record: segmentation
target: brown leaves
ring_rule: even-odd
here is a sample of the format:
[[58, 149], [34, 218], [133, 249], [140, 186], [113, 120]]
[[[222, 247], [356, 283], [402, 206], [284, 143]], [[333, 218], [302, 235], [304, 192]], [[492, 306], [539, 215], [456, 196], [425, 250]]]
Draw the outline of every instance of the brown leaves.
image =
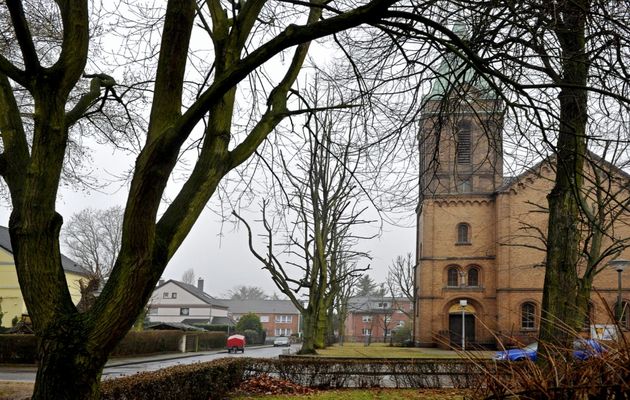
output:
[[295, 384], [289, 381], [272, 377], [266, 374], [262, 374], [246, 379], [240, 386], [238, 390], [238, 394], [259, 395], [269, 395], [292, 394], [310, 394], [317, 391], [314, 389]]

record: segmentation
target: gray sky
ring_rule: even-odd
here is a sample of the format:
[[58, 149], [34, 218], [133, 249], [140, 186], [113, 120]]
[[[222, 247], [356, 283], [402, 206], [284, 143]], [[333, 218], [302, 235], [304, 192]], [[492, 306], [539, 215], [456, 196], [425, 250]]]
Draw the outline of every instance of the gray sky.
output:
[[[247, 232], [243, 229], [236, 230], [232, 223], [220, 224], [220, 217], [206, 209], [164, 272], [163, 277], [167, 279], [180, 279], [184, 271], [192, 267], [197, 277], [203, 278], [205, 291], [218, 298], [236, 285], [259, 286], [268, 293], [279, 292], [270, 278], [268, 272], [262, 270], [256, 259], [251, 254], [247, 245]], [[395, 256], [415, 251], [415, 228], [405, 228], [388, 225], [384, 227], [383, 237], [364, 241], [363, 246], [371, 251], [372, 257], [370, 275], [378, 282], [384, 281], [388, 267]], [[87, 207], [106, 208], [115, 205], [124, 206], [126, 193], [121, 190], [116, 193], [77, 192], [69, 188], [61, 188], [57, 208], [67, 222], [73, 213]], [[6, 206], [0, 208], [0, 224], [7, 227], [11, 209]], [[411, 215], [408, 223], [413, 224], [414, 219]]]

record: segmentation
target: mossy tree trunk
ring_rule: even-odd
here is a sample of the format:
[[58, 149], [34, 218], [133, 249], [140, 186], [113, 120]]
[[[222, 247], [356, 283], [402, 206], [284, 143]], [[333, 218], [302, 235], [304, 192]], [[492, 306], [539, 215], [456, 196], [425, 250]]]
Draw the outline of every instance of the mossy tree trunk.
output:
[[556, 154], [556, 174], [555, 185], [548, 196], [549, 208], [546, 266], [542, 307], [540, 338], [542, 342], [554, 344], [561, 348], [568, 348], [574, 332], [581, 328], [582, 320], [578, 317], [584, 313], [578, 310], [579, 285], [577, 268], [580, 256], [580, 237], [579, 224], [580, 214], [579, 195], [583, 186], [584, 161], [586, 156], [586, 127], [588, 116], [587, 93], [586, 89], [589, 67], [589, 59], [586, 52], [586, 44], [585, 27], [589, 5], [587, 1], [561, 2], [556, 10], [558, 24], [555, 30], [561, 49], [561, 64], [562, 74], [559, 84], [561, 88], [559, 95], [560, 110]]

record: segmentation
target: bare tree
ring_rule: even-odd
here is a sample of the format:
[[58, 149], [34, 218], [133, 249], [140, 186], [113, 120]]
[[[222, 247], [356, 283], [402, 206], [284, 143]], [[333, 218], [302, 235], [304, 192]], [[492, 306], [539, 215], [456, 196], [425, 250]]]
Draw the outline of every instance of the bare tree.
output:
[[[292, 165], [282, 156], [286, 183], [287, 201], [282, 203], [283, 215], [288, 210], [293, 211], [294, 222], [287, 224], [292, 227], [288, 233], [288, 246], [284, 246], [284, 255], [291, 257], [284, 263], [275, 249], [273, 225], [267, 214], [268, 202], [263, 203], [263, 225], [267, 242], [267, 253], [262, 255], [253, 248], [251, 228], [244, 219], [234, 213], [247, 227], [249, 234], [251, 251], [270, 273], [273, 280], [281, 292], [286, 294], [303, 316], [304, 324], [304, 339], [300, 353], [309, 354], [314, 353], [316, 349], [325, 347], [333, 305], [345, 281], [366, 269], [357, 267], [358, 260], [368, 257], [367, 253], [355, 249], [354, 245], [362, 237], [353, 232], [357, 228], [370, 222], [361, 217], [367, 207], [361, 205], [361, 192], [354, 174], [361, 160], [361, 151], [354, 150], [355, 141], [359, 138], [352, 112], [329, 109], [309, 116], [304, 126], [306, 148], [291, 153]], [[322, 100], [325, 108], [335, 103], [333, 90], [329, 87], [325, 91], [315, 87], [309, 99], [314, 110]], [[324, 92], [325, 99], [320, 99]]]
[[415, 304], [415, 290], [416, 292], [415, 277], [416, 269], [414, 260], [411, 253], [407, 253], [406, 256], [397, 256], [388, 269], [388, 273], [386, 283], [389, 292], [393, 298], [403, 297], [407, 299], [412, 305], [411, 309], [407, 310], [403, 307], [398, 307], [398, 310], [402, 311], [408, 318], [413, 319]]
[[121, 245], [123, 210], [119, 205], [103, 210], [87, 208], [73, 215], [62, 231], [64, 242], [73, 258], [80, 262], [83, 267], [90, 271], [99, 282], [108, 277], [115, 263]]
[[[254, 286], [239, 285], [227, 292], [227, 297], [234, 300], [265, 300], [270, 299], [270, 296], [266, 294], [262, 288]], [[274, 299], [277, 300], [277, 298]]]
[[195, 283], [195, 273], [193, 268], [189, 268], [191, 269], [187, 269], [182, 275], [182, 279], [181, 277], [182, 282], [192, 285], [196, 284]]

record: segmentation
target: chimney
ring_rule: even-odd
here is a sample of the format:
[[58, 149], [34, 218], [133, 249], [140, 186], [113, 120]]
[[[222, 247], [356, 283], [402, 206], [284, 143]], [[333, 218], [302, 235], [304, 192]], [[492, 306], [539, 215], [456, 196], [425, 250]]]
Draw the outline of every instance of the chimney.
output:
[[162, 279], [160, 279], [158, 283], [158, 287], [159, 286], [163, 285], [165, 281]]
[[201, 291], [203, 291], [204, 285], [204, 280], [201, 278], [198, 279], [197, 288]]

